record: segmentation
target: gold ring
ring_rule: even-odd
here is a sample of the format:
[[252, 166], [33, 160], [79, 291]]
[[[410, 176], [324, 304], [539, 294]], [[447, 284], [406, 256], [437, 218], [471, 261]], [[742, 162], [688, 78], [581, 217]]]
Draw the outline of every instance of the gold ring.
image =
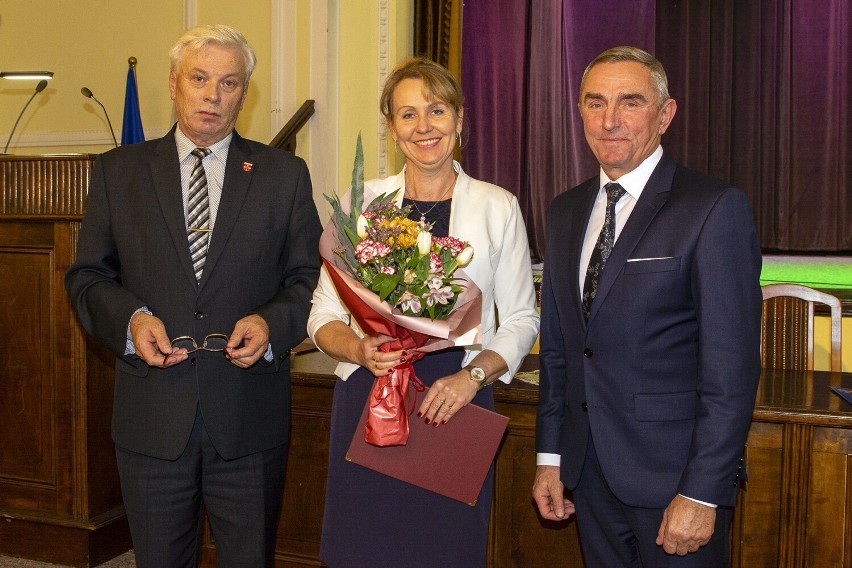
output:
[[443, 399], [442, 399], [438, 402], [442, 403], [440, 404], [443, 405], [445, 404], [445, 400]]

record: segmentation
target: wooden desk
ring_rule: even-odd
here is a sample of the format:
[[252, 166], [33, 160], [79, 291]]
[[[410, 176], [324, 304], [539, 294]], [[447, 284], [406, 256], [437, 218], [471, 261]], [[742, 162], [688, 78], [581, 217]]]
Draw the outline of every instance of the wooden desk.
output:
[[763, 371], [748, 439], [746, 453], [749, 480], [740, 495], [733, 530], [733, 566], [751, 567], [852, 567], [852, 406], [830, 390], [830, 386], [852, 387], [852, 373], [774, 370]]
[[[749, 480], [741, 492], [732, 532], [732, 567], [852, 567], [852, 410], [852, 406], [831, 392], [828, 385], [852, 386], [852, 373], [840, 373], [766, 370], [762, 377], [746, 452]], [[556, 524], [540, 520], [529, 496], [535, 469], [535, 415], [538, 398], [537, 386], [515, 380], [511, 385], [495, 387], [497, 411], [510, 417], [509, 430], [497, 456], [494, 500], [489, 545], [489, 566], [531, 568], [555, 566], [583, 567], [575, 523]], [[322, 519], [334, 362], [316, 350], [293, 357], [293, 430], [277, 544], [278, 566], [320, 566], [317, 558]], [[214, 566], [215, 550], [208, 533], [203, 551], [204, 566]], [[530, 356], [523, 368], [537, 368], [537, 356]]]

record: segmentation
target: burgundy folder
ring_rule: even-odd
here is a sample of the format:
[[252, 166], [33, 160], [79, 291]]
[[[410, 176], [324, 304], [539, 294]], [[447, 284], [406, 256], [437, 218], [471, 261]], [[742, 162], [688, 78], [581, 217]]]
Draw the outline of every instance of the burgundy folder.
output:
[[403, 481], [474, 506], [509, 421], [506, 417], [470, 403], [445, 424], [436, 427], [426, 424], [424, 419], [411, 415], [409, 421], [410, 434], [407, 445], [382, 447], [374, 446], [365, 442], [364, 428], [368, 410], [366, 406], [346, 456], [347, 460]]

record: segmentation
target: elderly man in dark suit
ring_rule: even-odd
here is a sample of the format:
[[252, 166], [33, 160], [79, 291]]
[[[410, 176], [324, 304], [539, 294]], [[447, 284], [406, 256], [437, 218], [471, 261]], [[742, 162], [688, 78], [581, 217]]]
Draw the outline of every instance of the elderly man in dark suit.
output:
[[[600, 54], [585, 70], [578, 102], [587, 141], [600, 164], [600, 175], [555, 198], [550, 208], [542, 300], [540, 403], [537, 422], [538, 467], [532, 494], [543, 518], [553, 520], [567, 519], [575, 510], [586, 566], [728, 566], [728, 529], [743, 469], [742, 456], [758, 383], [761, 298], [759, 279], [761, 260], [751, 209], [744, 193], [722, 182], [679, 166], [661, 149], [660, 140], [677, 111], [661, 64], [653, 56], [637, 48], [619, 47]], [[573, 503], [565, 498], [565, 488], [573, 489]]]
[[95, 163], [75, 261], [66, 274], [66, 287], [85, 330], [117, 354], [113, 430], [123, 494], [138, 567], [196, 566], [203, 506], [210, 520], [220, 567], [271, 567], [289, 435], [289, 350], [304, 338], [311, 297], [319, 272], [318, 239], [321, 231], [305, 163], [292, 155], [246, 139], [234, 131], [255, 62], [254, 52], [240, 33], [226, 26], [203, 26], [187, 31], [172, 48], [169, 85], [178, 121], [165, 138], [119, 148], [101, 155]]

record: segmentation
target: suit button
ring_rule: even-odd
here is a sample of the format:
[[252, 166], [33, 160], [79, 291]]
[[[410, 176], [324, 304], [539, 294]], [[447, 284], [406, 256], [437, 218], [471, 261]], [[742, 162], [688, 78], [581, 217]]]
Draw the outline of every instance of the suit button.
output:
[[588, 412], [588, 404], [585, 402], [584, 401], [581, 405], [581, 407], [584, 412]]
[[206, 315], [202, 312], [196, 312], [194, 315], [194, 316], [196, 320], [200, 320], [204, 318], [205, 316]]
[[590, 358], [593, 356], [593, 352], [591, 349], [587, 348], [585, 350], [584, 348], [583, 354], [586, 358]]
[[191, 365], [195, 366], [196, 364], [196, 359], [197, 358], [193, 357], [190, 359]]

